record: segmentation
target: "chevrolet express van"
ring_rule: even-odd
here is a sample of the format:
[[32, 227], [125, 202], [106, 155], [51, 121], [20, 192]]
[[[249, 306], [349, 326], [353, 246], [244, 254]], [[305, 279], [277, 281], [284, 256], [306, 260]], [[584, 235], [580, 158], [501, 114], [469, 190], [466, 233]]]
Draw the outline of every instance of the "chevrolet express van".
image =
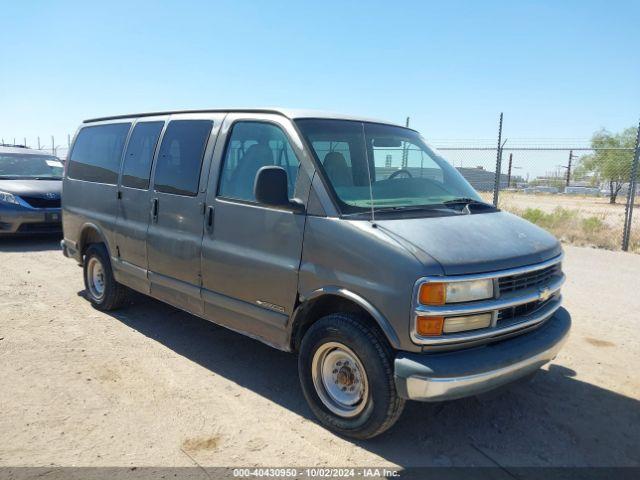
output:
[[370, 438], [393, 426], [407, 400], [438, 402], [477, 394], [529, 375], [554, 358], [569, 333], [571, 318], [561, 306], [562, 248], [548, 232], [482, 201], [467, 181], [414, 130], [380, 121], [309, 111], [238, 109], [150, 113], [86, 120], [75, 135], [63, 184], [63, 252], [83, 266], [87, 297], [98, 310], [111, 310], [123, 305], [130, 290], [140, 292], [285, 351], [297, 352], [301, 387], [312, 411], [325, 426], [347, 437]]

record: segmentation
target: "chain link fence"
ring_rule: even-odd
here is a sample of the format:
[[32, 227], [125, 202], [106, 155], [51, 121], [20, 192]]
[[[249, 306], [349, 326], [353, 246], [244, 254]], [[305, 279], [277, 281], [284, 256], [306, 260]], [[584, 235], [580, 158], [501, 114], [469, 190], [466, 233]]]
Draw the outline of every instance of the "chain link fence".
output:
[[71, 137], [68, 134], [66, 139], [65, 139], [63, 144], [56, 143], [55, 137], [51, 136], [50, 139], [50, 143], [46, 143], [38, 137], [33, 141], [28, 141], [26, 137], [21, 139], [13, 138], [0, 138], [0, 145], [7, 146], [22, 146], [28, 148], [42, 151], [44, 153], [50, 154], [64, 160], [66, 159], [70, 146]]
[[[631, 250], [640, 253], [640, 219], [636, 216], [632, 221], [633, 208], [638, 202], [638, 197], [631, 194], [639, 187], [632, 181], [634, 161], [636, 150], [632, 148], [593, 149], [588, 147], [510, 146], [505, 145], [502, 149], [483, 147], [455, 147], [445, 144], [438, 149], [474, 187], [487, 203], [496, 200], [499, 208], [521, 216], [545, 228], [567, 243], [594, 246], [599, 248]], [[499, 175], [494, 168], [500, 152], [501, 156]]]

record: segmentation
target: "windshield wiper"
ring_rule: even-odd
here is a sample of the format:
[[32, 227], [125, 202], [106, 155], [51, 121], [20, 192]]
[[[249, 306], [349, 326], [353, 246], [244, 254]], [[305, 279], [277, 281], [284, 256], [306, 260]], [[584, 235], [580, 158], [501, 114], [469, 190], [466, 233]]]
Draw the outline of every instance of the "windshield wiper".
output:
[[442, 206], [437, 204], [428, 204], [426, 205], [411, 205], [401, 206], [385, 207], [375, 208], [375, 212], [400, 211], [406, 212], [407, 211], [411, 212], [412, 211], [435, 210], [442, 208]]
[[497, 210], [497, 208], [492, 204], [477, 200], [473, 198], [467, 197], [462, 197], [442, 202], [444, 206], [451, 208], [457, 205], [463, 205], [462, 213], [471, 214], [471, 211], [469, 210], [470, 206], [474, 206]]
[[493, 207], [493, 205], [485, 202], [480, 201], [476, 199], [468, 197], [462, 197], [442, 202], [445, 205], [451, 205], [462, 204], [469, 205], [469, 204], [486, 206]]
[[[431, 211], [436, 212], [438, 211], [443, 212], [450, 212], [453, 210], [441, 204], [428, 204], [426, 205], [413, 205], [401, 206], [385, 207], [375, 208], [375, 214], [382, 213], [399, 212], [397, 213]], [[353, 216], [365, 214], [370, 212], [355, 212], [342, 215], [346, 217], [349, 216]]]

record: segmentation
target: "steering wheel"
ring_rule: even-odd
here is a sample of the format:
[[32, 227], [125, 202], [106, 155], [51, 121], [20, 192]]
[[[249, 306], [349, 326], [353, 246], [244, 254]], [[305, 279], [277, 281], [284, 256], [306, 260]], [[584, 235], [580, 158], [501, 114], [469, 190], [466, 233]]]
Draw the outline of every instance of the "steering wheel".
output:
[[409, 170], [404, 168], [395, 171], [387, 178], [389, 179], [393, 179], [400, 175], [405, 175], [409, 178], [413, 178], [413, 176]]

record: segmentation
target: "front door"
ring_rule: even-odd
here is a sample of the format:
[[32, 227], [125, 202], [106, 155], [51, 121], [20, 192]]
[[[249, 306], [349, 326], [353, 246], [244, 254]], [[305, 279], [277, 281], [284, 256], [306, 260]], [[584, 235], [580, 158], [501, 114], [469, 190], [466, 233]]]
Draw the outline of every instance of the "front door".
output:
[[221, 165], [212, 176], [208, 193], [207, 227], [203, 239], [202, 263], [203, 287], [202, 292], [206, 318], [260, 338], [268, 343], [283, 347], [286, 336], [286, 324], [295, 304], [305, 220], [305, 214], [270, 207], [258, 203], [253, 194], [253, 186], [257, 172], [262, 166], [275, 165], [283, 167], [288, 173], [289, 197], [307, 200], [309, 185], [307, 173], [299, 175], [299, 156], [292, 147], [291, 136], [297, 134], [282, 117], [265, 115], [250, 118], [237, 114], [228, 116], [225, 122], [215, 157]]
[[150, 211], [150, 221], [147, 238], [147, 248], [151, 294], [171, 304], [196, 314], [202, 313], [202, 302], [200, 297], [201, 277], [200, 267], [206, 178], [211, 154], [223, 115], [205, 115], [169, 120], [163, 136], [154, 170], [153, 190], [148, 207]]

